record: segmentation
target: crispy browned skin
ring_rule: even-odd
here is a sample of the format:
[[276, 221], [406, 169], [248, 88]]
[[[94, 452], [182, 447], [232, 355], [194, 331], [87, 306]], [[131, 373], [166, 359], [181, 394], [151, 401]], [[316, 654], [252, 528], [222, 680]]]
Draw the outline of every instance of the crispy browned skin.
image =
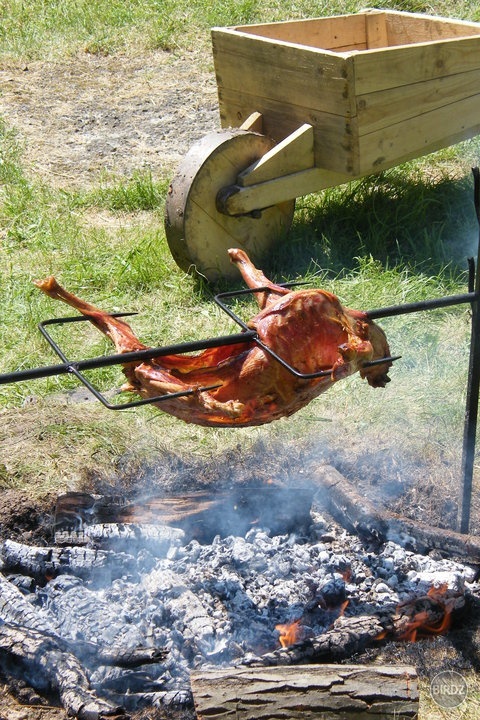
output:
[[[216, 389], [160, 402], [158, 408], [185, 421], [207, 426], [250, 426], [264, 424], [296, 412], [340, 379], [357, 371], [374, 387], [384, 387], [389, 380], [387, 373], [391, 363], [387, 362], [374, 367], [361, 369], [364, 362], [389, 356], [390, 352], [384, 332], [361, 312], [344, 308], [333, 294], [319, 289], [290, 290], [272, 283], [251, 262], [243, 250], [233, 249], [228, 251], [231, 259], [238, 267], [247, 285], [252, 288], [268, 287], [269, 291], [255, 293], [261, 311], [248, 322], [265, 344], [301, 373], [332, 369], [330, 376], [309, 380], [297, 378], [252, 341], [245, 343], [208, 349], [196, 355], [170, 355], [144, 362], [124, 364], [124, 372], [128, 381], [124, 389], [136, 392], [143, 397], [153, 397], [167, 393], [216, 385], [221, 385]], [[68, 292], [51, 277], [35, 283], [43, 292], [76, 308], [112, 340], [118, 353], [147, 348], [135, 336], [127, 323], [111, 316]]]

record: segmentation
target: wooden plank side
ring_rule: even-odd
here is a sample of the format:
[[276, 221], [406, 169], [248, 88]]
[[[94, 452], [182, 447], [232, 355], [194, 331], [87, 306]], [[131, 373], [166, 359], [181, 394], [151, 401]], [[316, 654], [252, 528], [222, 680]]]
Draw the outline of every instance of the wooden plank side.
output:
[[359, 96], [389, 88], [406, 86], [415, 83], [476, 70], [480, 67], [480, 36], [476, 37], [445, 41], [432, 44], [423, 44], [389, 48], [358, 53], [354, 55], [355, 73], [355, 94]]
[[262, 39], [247, 35], [213, 30], [212, 37], [214, 62], [218, 88], [238, 91], [295, 105], [315, 108], [344, 116], [350, 114], [353, 104], [351, 89], [347, 76], [346, 60], [333, 54], [295, 46], [279, 44], [274, 41]]
[[262, 113], [264, 124], [264, 133], [279, 142], [306, 122], [313, 125], [314, 131], [315, 165], [335, 172], [353, 174], [357, 172], [358, 164], [358, 151], [356, 145], [356, 118], [349, 120], [311, 108], [290, 104], [285, 101], [262, 97], [224, 88], [219, 88], [219, 102], [222, 127], [237, 126], [255, 110]]
[[431, 42], [443, 39], [462, 37], [480, 34], [480, 24], [471, 22], [412, 13], [406, 13], [391, 11], [387, 11], [385, 15], [390, 46], [410, 43]]
[[383, 12], [372, 12], [365, 14], [366, 44], [367, 49], [383, 48], [388, 46], [388, 39], [386, 19], [386, 14]]
[[480, 118], [480, 68], [470, 72], [449, 76], [366, 94], [357, 98], [358, 131], [360, 136], [380, 130], [415, 117], [422, 113], [430, 112], [474, 96], [478, 96], [478, 114]]
[[359, 138], [360, 161], [360, 175], [390, 167], [411, 158], [429, 153], [480, 133], [480, 116], [478, 95], [417, 116], [387, 128], [382, 129]]
[[354, 15], [342, 15], [329, 17], [244, 26], [239, 26], [235, 29], [240, 32], [253, 34], [265, 38], [319, 48], [338, 51], [339, 48], [352, 47], [366, 47], [365, 22], [363, 13]]

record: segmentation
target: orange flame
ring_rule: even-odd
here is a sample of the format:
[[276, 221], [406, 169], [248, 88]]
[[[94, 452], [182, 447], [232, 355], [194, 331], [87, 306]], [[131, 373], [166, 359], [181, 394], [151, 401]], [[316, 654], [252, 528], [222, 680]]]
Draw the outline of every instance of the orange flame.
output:
[[286, 647], [300, 641], [303, 637], [303, 631], [300, 625], [300, 618], [290, 623], [276, 625], [275, 628], [280, 634], [279, 640], [282, 647]]
[[455, 604], [455, 597], [447, 597], [448, 585], [443, 584], [438, 587], [432, 586], [427, 593], [428, 598], [438, 605], [438, 609], [443, 614], [436, 620], [431, 620], [425, 611], [416, 613], [412, 619], [410, 627], [412, 631], [407, 630], [405, 639], [415, 641], [417, 634], [425, 635], [434, 634], [442, 634], [448, 632], [451, 626], [452, 614]]
[[[415, 602], [421, 601], [422, 598], [402, 603], [396, 608], [399, 619], [406, 619], [406, 623], [401, 623], [402, 630], [394, 634], [397, 639], [411, 642], [415, 642], [418, 636], [422, 637], [434, 634], [444, 634], [451, 628], [452, 612], [455, 606], [455, 597], [447, 597], [448, 586], [444, 584], [438, 587], [431, 587], [424, 599], [428, 599], [438, 606], [435, 610], [431, 608], [430, 612], [424, 609], [414, 612]], [[376, 637], [376, 641], [384, 639], [389, 635], [388, 631], [383, 631]], [[441, 615], [436, 619], [437, 614]]]

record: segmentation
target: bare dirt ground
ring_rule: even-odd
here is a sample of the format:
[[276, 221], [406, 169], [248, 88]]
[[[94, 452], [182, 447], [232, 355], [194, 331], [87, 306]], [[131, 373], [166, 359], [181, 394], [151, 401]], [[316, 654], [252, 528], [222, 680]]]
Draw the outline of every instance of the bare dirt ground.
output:
[[33, 62], [27, 65], [11, 65], [0, 70], [0, 114], [10, 127], [15, 127], [25, 148], [24, 156], [26, 163], [51, 184], [65, 186], [83, 186], [96, 180], [103, 172], [128, 174], [143, 167], [151, 168], [152, 172], [175, 166], [185, 155], [192, 143], [209, 131], [219, 127], [216, 87], [213, 71], [199, 68], [198, 57], [176, 57], [169, 53], [159, 52], [135, 57], [102, 57], [85, 54], [64, 62], [53, 63]]

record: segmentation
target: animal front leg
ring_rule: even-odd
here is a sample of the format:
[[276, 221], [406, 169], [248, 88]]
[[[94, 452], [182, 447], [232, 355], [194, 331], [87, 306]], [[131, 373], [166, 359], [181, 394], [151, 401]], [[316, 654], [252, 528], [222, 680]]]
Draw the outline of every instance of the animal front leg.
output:
[[269, 288], [269, 291], [254, 294], [261, 310], [267, 306], [277, 301], [281, 297], [290, 293], [291, 291], [272, 282], [264, 275], [262, 271], [256, 268], [250, 260], [246, 253], [240, 249], [229, 249], [228, 251], [231, 261], [236, 264], [247, 286], [253, 289], [258, 288], [265, 287]]

